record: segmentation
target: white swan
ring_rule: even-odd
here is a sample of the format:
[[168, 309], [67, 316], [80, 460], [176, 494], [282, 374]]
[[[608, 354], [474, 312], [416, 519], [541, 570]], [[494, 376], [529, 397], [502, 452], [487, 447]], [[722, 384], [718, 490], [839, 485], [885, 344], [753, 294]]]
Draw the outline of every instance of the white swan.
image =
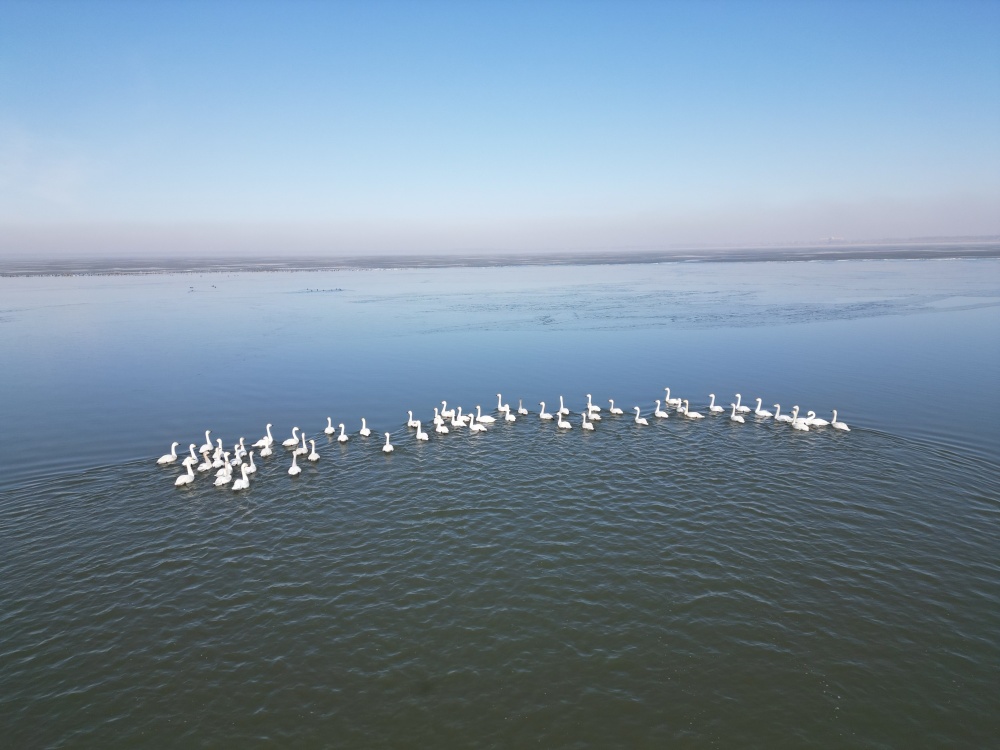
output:
[[449, 429], [443, 424], [438, 424], [435, 428], [435, 432], [439, 434], [449, 434]]
[[408, 418], [406, 426], [409, 427], [418, 427], [419, 422], [413, 418], [413, 412], [408, 410]]
[[774, 419], [777, 422], [786, 422], [791, 423], [792, 419], [789, 415], [781, 415], [780, 410], [780, 404], [773, 404], [776, 411]]
[[462, 415], [462, 407], [458, 405], [457, 412], [452, 416], [453, 422], [457, 421], [463, 426], [469, 424], [471, 420], [471, 415]]
[[498, 404], [497, 411], [505, 411], [505, 410], [509, 411], [509, 405], [502, 404], [501, 394], [498, 393], [497, 396], [498, 400]]
[[758, 397], [756, 400], [757, 404], [754, 414], [759, 417], [772, 417], [773, 415], [770, 411], [761, 409], [762, 399]]
[[592, 403], [592, 396], [588, 392], [587, 397], [587, 411], [591, 413], [597, 412], [601, 412], [601, 407], [597, 406]]
[[682, 402], [680, 398], [670, 398], [670, 387], [665, 387], [666, 396], [665, 397], [665, 405], [679, 406]]
[[227, 485], [231, 481], [233, 477], [231, 467], [227, 464], [225, 472], [218, 476], [214, 482], [214, 486], [223, 486]]
[[271, 432], [272, 424], [268, 423], [266, 426], [266, 435], [254, 443], [252, 447], [259, 448], [264, 448], [272, 445], [274, 441]]
[[386, 443], [382, 447], [382, 451], [385, 453], [390, 453], [394, 451], [394, 447], [390, 442], [390, 432], [385, 433]]
[[272, 447], [269, 444], [260, 450], [260, 457], [270, 457], [273, 453]]
[[572, 427], [571, 422], [564, 420], [562, 414], [558, 414], [557, 427], [561, 429], [571, 429]]
[[447, 401], [442, 401], [441, 416], [446, 419], [450, 418], [455, 416], [455, 410], [447, 410]]
[[563, 397], [564, 396], [560, 395], [560, 407], [557, 414], [564, 415], [569, 415], [570, 410], [564, 406]]
[[517, 411], [519, 415], [525, 415], [529, 414], [527, 409], [523, 407], [522, 401], [523, 400], [519, 399], [519, 405]]
[[221, 476], [227, 473], [231, 473], [231, 466], [229, 462], [230, 453], [226, 452], [222, 456], [217, 462], [213, 462], [213, 467], [220, 469], [216, 472], [216, 476]]
[[581, 415], [581, 427], [583, 430], [592, 431], [595, 429], [593, 423], [587, 420], [588, 415], [585, 410]]
[[487, 430], [486, 426], [477, 422], [477, 421], [474, 415], [470, 415], [470, 421], [469, 425], [470, 432], [486, 432]]
[[621, 408], [615, 407], [613, 399], [609, 399], [610, 405], [609, 413], [613, 415], [621, 415], [624, 413]]
[[301, 445], [294, 450], [294, 455], [305, 455], [309, 452], [308, 448], [306, 444], [306, 439], [303, 431], [300, 436], [301, 436]]
[[638, 425], [648, 425], [648, 421], [640, 416], [640, 406], [634, 407], [636, 414], [634, 421]]
[[188, 464], [186, 467], [187, 473], [176, 478], [175, 482], [175, 486], [183, 486], [192, 483], [195, 477], [192, 465]]
[[476, 419], [478, 422], [488, 424], [495, 423], [495, 418], [489, 415], [481, 415], [481, 408], [478, 404], [476, 408], [477, 410]]
[[233, 492], [248, 489], [250, 483], [247, 474], [247, 466], [241, 466], [241, 473], [242, 477], [233, 482], [232, 487]]
[[229, 452], [221, 452], [221, 447], [220, 450], [216, 452], [213, 462], [213, 468], [220, 469], [228, 466]]
[[202, 452], [203, 461], [197, 467], [197, 471], [202, 472], [209, 471], [212, 467], [212, 461], [208, 452]]
[[247, 450], [245, 444], [245, 438], [241, 436], [238, 445], [234, 446], [234, 455], [241, 456], [247, 455]]
[[602, 419], [601, 415], [599, 413], [595, 412], [589, 412], [588, 414], [588, 418], [593, 421], [601, 421]]
[[287, 439], [282, 442], [282, 447], [293, 447], [297, 446], [299, 442], [298, 435], [299, 427], [293, 427], [292, 437]]
[[416, 437], [417, 441], [426, 441], [430, 438], [427, 433], [422, 431], [422, 427], [420, 421], [417, 421], [416, 430], [417, 428]]
[[366, 426], [366, 422], [365, 418], [362, 418], [362, 427], [359, 431], [359, 434], [366, 437], [371, 434], [371, 430]]
[[661, 403], [660, 400], [655, 400], [656, 406], [654, 412], [654, 416], [658, 418], [668, 418], [668, 413], [660, 408]]
[[178, 457], [176, 451], [177, 446], [181, 443], [178, 442], [172, 442], [170, 453], [164, 455], [157, 459], [157, 465], [164, 465], [176, 462]]
[[539, 413], [539, 418], [542, 420], [553, 420], [553, 415], [545, 411], [545, 402], [540, 402], [541, 409]]
[[730, 420], [734, 422], [741, 423], [745, 423], [744, 418], [736, 413], [737, 405], [734, 403], [729, 404], [732, 408], [732, 412], [730, 416]]
[[189, 465], [194, 466], [198, 465], [198, 460], [197, 456], [195, 452], [195, 444], [191, 443], [193, 444], [189, 444], [189, 449], [190, 455], [184, 459], [182, 463], [185, 467]]
[[837, 430], [849, 432], [850, 430], [849, 426], [845, 423], [837, 420], [837, 410], [833, 410], [833, 418], [831, 424], [832, 427]]
[[444, 419], [440, 416], [438, 408], [434, 406], [434, 414], [433, 423], [436, 425], [441, 425], [444, 423]]
[[320, 454], [316, 451], [315, 446], [315, 440], [311, 439], [310, 438], [311, 452], [308, 454], [307, 459], [312, 462], [318, 461], [320, 458]]
[[720, 406], [715, 404], [715, 394], [711, 392], [710, 397], [710, 402], [709, 409], [710, 413], [724, 413], [724, 408]]
[[247, 474], [253, 474], [257, 472], [257, 467], [254, 461], [254, 454], [252, 450], [248, 453], [249, 465], [243, 467]]
[[328, 424], [324, 429], [324, 433], [327, 435], [332, 435], [337, 431], [332, 424], [332, 419], [329, 415], [327, 418]]
[[809, 431], [809, 426], [805, 419], [798, 417], [799, 409], [798, 405], [794, 405], [792, 412], [791, 427], [796, 430], [801, 431]]
[[736, 398], [736, 402], [735, 406], [737, 412], [742, 413], [748, 413], [751, 411], [749, 407], [741, 404], [741, 394], [735, 394]]
[[509, 423], [512, 423], [516, 421], [516, 416], [510, 411], [509, 405], [505, 405], [504, 414], [504, 420]]
[[288, 474], [291, 476], [298, 476], [301, 472], [301, 468], [297, 464], [297, 456], [293, 453], [293, 459], [291, 467], [288, 470]]
[[452, 429], [462, 428], [466, 426], [465, 420], [460, 418], [460, 415], [456, 413], [453, 413], [450, 419], [450, 425]]
[[199, 448], [199, 452], [203, 452], [207, 451], [211, 452], [214, 448], [210, 435], [210, 430], [206, 430], [205, 434], [205, 438], [206, 442]]
[[214, 452], [213, 456], [213, 460], [217, 461], [221, 459], [224, 451], [222, 440], [221, 438], [217, 438], [217, 446]]
[[338, 425], [340, 429], [340, 433], [337, 439], [338, 442], [343, 443], [347, 442], [349, 438], [346, 434], [345, 429], [345, 424], [341, 423]]
[[820, 427], [821, 426], [827, 426], [830, 424], [827, 420], [817, 417], [815, 411], [808, 411], [807, 416], [805, 420], [808, 425]]
[[693, 419], [701, 419], [705, 416], [698, 412], [694, 412], [690, 411], [689, 406], [689, 400], [685, 398], [684, 402], [683, 414], [686, 418]]

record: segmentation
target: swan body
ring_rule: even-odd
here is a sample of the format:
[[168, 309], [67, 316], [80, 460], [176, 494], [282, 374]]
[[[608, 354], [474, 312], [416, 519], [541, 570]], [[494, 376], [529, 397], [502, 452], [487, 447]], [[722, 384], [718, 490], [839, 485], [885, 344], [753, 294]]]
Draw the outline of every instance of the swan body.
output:
[[705, 416], [698, 412], [694, 412], [690, 411], [689, 406], [689, 400], [685, 399], [683, 403], [684, 405], [683, 410], [683, 414], [686, 418], [691, 419], [701, 419]]
[[218, 487], [228, 485], [232, 479], [232, 472], [227, 463], [226, 471], [216, 478], [214, 485]]
[[817, 417], [815, 411], [809, 411], [807, 414], [806, 421], [808, 425], [813, 426], [827, 426], [830, 424], [827, 420]]
[[260, 457], [270, 457], [273, 453], [272, 447], [269, 444], [260, 450]]
[[478, 422], [488, 424], [495, 423], [495, 418], [489, 415], [481, 416], [481, 408], [478, 404], [476, 408], [477, 410], [476, 419]]
[[345, 424], [341, 423], [338, 425], [340, 429], [340, 433], [338, 437], [337, 436], [337, 441], [341, 443], [346, 443], [349, 439], [345, 431]]
[[447, 410], [447, 401], [442, 401], [441, 416], [444, 418], [451, 418], [455, 416], [455, 410]]
[[563, 418], [562, 414], [558, 414], [557, 427], [561, 429], [571, 429], [572, 427], [571, 423]]
[[523, 407], [522, 401], [523, 400], [519, 399], [519, 405], [517, 411], [519, 415], [525, 415], [529, 414], [527, 409]]
[[444, 424], [444, 419], [440, 416], [438, 408], [434, 406], [434, 414], [433, 423], [437, 426]]
[[724, 408], [720, 406], [715, 404], [715, 395], [713, 392], [710, 396], [710, 402], [709, 409], [710, 413], [724, 413]]
[[850, 430], [849, 426], [845, 423], [837, 420], [837, 411], [833, 409], [833, 418], [831, 422], [831, 425], [834, 429], [842, 431], [849, 432]]
[[497, 411], [509, 411], [509, 405], [502, 404], [501, 394], [497, 393], [498, 402]]
[[610, 405], [609, 413], [613, 415], [621, 415], [624, 413], [621, 408], [615, 407], [613, 399], [609, 399]]
[[665, 387], [666, 396], [664, 401], [665, 405], [680, 406], [683, 401], [679, 398], [670, 398], [670, 387]]
[[744, 418], [736, 413], [737, 407], [735, 403], [731, 403], [732, 411], [730, 418], [731, 422], [741, 423], [745, 423]]
[[333, 435], [336, 431], [332, 424], [332, 418], [328, 416], [327, 418], [328, 422], [327, 426], [324, 429], [324, 433], [327, 435]]
[[268, 423], [266, 426], [266, 435], [254, 443], [252, 447], [259, 448], [263, 448], [268, 447], [273, 444], [274, 440], [271, 434], [271, 430], [272, 424]]
[[748, 413], [751, 411], [749, 407], [741, 404], [741, 394], [737, 393], [736, 396], [736, 402], [735, 407], [737, 412], [742, 413]]
[[197, 467], [198, 472], [205, 472], [209, 471], [212, 467], [212, 461], [207, 451], [202, 452], [202, 456], [203, 460]]
[[589, 420], [596, 421], [601, 421], [602, 418], [600, 414], [596, 412], [589, 412], [587, 415]]
[[247, 455], [247, 450], [245, 444], [245, 438], [241, 436], [238, 445], [234, 446], [234, 455], [239, 456], [243, 456]]
[[648, 425], [648, 420], [640, 416], [640, 407], [636, 406], [634, 408], [636, 415], [634, 420], [637, 425]]
[[214, 448], [210, 435], [210, 430], [206, 430], [205, 435], [205, 443], [199, 448], [199, 452], [203, 452], [207, 451], [211, 452]]
[[435, 432], [439, 434], [449, 434], [449, 429], [443, 424], [438, 424], [435, 428]]
[[197, 456], [195, 452], [195, 444], [191, 443], [193, 444], [189, 444], [189, 449], [190, 455], [183, 460], [182, 465], [186, 467], [187, 465], [195, 466], [198, 464], [198, 460]]
[[186, 473], [176, 478], [175, 482], [175, 486], [183, 486], [192, 483], [195, 477], [192, 465], [188, 464], [186, 467]]
[[320, 454], [316, 451], [315, 446], [315, 440], [310, 439], [311, 451], [307, 457], [308, 460], [314, 462], [320, 460]]
[[468, 425], [471, 420], [471, 415], [463, 415], [461, 405], [457, 409], [457, 413], [455, 413], [453, 417], [453, 421], [457, 421], [463, 426]]
[[504, 420], [509, 423], [512, 423], [516, 421], [516, 416], [510, 411], [509, 405], [505, 405], [504, 414]]
[[660, 400], [656, 400], [656, 407], [654, 411], [654, 416], [658, 418], [668, 418], [668, 413], [660, 408], [661, 403]]
[[583, 430], [592, 431], [595, 429], [593, 423], [588, 420], [588, 415], [586, 411], [581, 414], [581, 427]]
[[419, 425], [419, 421], [414, 419], [412, 411], [408, 411], [407, 427], [416, 427]]
[[297, 461], [297, 457], [294, 453], [291, 467], [288, 470], [288, 474], [291, 476], [298, 476], [301, 472], [301, 467], [298, 466]]
[[486, 432], [487, 430], [486, 426], [477, 422], [475, 416], [470, 415], [470, 419], [469, 428], [470, 432]]
[[358, 434], [366, 437], [371, 434], [371, 430], [367, 427], [365, 418], [362, 418], [362, 427]]
[[232, 485], [232, 491], [238, 491], [248, 489], [250, 483], [247, 474], [247, 467], [242, 465], [241, 471], [242, 477], [234, 481]]
[[430, 438], [427, 433], [422, 431], [421, 423], [418, 419], [416, 427], [417, 430], [416, 435], [416, 439], [419, 441], [426, 441]]
[[553, 415], [545, 411], [545, 402], [540, 402], [541, 411], [539, 413], [539, 418], [542, 420], [553, 420]]
[[385, 434], [386, 442], [382, 447], [382, 451], [385, 453], [390, 453], [394, 451], [394, 447], [390, 442], [390, 433], [386, 432]]
[[309, 451], [306, 444], [306, 440], [303, 432], [301, 435], [301, 445], [294, 450], [293, 455], [306, 455]]
[[587, 394], [587, 411], [591, 413], [597, 412], [601, 412], [601, 407], [597, 406], [592, 403], [592, 398], [591, 394]]
[[164, 455], [157, 459], [157, 465], [164, 465], [176, 462], [178, 457], [176, 451], [177, 446], [181, 443], [178, 442], [172, 442], [170, 453]]
[[762, 399], [758, 397], [756, 400], [757, 401], [757, 405], [754, 411], [754, 414], [759, 417], [772, 417], [773, 415], [770, 411], [761, 409]]
[[459, 418], [459, 414], [453, 414], [450, 419], [450, 424], [452, 429], [462, 428], [466, 426], [465, 421]]
[[777, 422], [786, 422], [790, 423], [793, 419], [788, 415], [781, 415], [780, 410], [780, 404], [773, 404], [776, 411], [774, 419]]
[[798, 417], [799, 407], [795, 404], [792, 411], [791, 427], [796, 430], [801, 431], [809, 431], [809, 426], [805, 419]]
[[292, 437], [287, 439], [282, 442], [282, 447], [293, 447], [297, 446], [299, 442], [298, 435], [299, 427], [293, 427]]
[[560, 407], [557, 413], [561, 415], [569, 415], [570, 412], [569, 409], [564, 406], [563, 398], [560, 394]]
[[216, 462], [213, 463], [213, 467], [220, 469], [216, 473], [217, 477], [227, 473], [231, 474], [231, 470], [229, 462], [229, 453], [225, 452], [221, 458]]
[[247, 474], [253, 474], [257, 472], [257, 467], [254, 461], [254, 455], [252, 449], [248, 455], [249, 463], [247, 466], [243, 467]]

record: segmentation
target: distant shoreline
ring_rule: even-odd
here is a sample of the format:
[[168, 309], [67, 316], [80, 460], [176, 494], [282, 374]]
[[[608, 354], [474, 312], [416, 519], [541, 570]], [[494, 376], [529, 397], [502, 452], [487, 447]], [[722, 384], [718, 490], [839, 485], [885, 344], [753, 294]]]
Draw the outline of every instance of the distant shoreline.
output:
[[0, 258], [0, 277], [107, 275], [139, 275], [238, 272], [300, 272], [451, 268], [486, 268], [520, 266], [564, 266], [723, 262], [793, 262], [855, 260], [900, 260], [1000, 258], [1000, 241], [991, 240], [983, 242], [874, 244], [866, 245], [833, 244], [795, 247], [763, 247], [610, 252], [457, 254], [419, 255], [385, 255], [270, 258], [266, 257], [170, 258], [91, 257], [48, 259], [37, 260], [24, 257]]

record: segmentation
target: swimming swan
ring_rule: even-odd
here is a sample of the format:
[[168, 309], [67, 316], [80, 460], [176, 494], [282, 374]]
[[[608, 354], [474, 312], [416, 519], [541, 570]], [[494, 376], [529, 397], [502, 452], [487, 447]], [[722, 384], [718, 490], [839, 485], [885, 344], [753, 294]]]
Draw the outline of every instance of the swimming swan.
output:
[[723, 413], [724, 411], [723, 407], [715, 405], [715, 394], [711, 392], [710, 397], [710, 402], [709, 409], [710, 413]]
[[610, 405], [609, 413], [613, 415], [621, 415], [624, 413], [621, 408], [615, 407], [613, 399], [609, 399]]
[[729, 419], [733, 422], [741, 423], [745, 423], [744, 418], [736, 413], [737, 405], [734, 403], [729, 404], [732, 408], [732, 412]]
[[561, 414], [559, 414], [557, 422], [557, 427], [561, 429], [571, 429], [572, 427], [571, 423], [563, 419]]
[[523, 407], [522, 401], [523, 400], [519, 399], [519, 405], [517, 411], [519, 415], [525, 415], [529, 414], [527, 409]]
[[298, 427], [293, 427], [292, 437], [287, 439], [282, 442], [282, 447], [293, 447], [297, 446], [299, 442], [298, 435]]
[[394, 447], [390, 442], [390, 432], [385, 433], [386, 442], [384, 446], [382, 446], [382, 451], [385, 453], [390, 453], [394, 451]]
[[809, 411], [806, 418], [805, 422], [811, 426], [826, 426], [830, 424], [827, 420], [817, 417], [815, 411]]
[[539, 418], [542, 420], [553, 420], [553, 415], [545, 411], [545, 402], [540, 402], [541, 411], [539, 413]]
[[422, 427], [420, 421], [417, 421], [416, 430], [417, 428], [416, 437], [417, 441], [426, 441], [430, 438], [427, 433], [422, 431]]
[[677, 406], [681, 405], [682, 401], [679, 397], [671, 399], [670, 394], [670, 387], [665, 387], [666, 396], [665, 399], [665, 405]]
[[850, 430], [849, 426], [845, 423], [837, 420], [837, 410], [833, 410], [833, 418], [831, 424], [832, 427], [837, 430], [849, 432]]
[[568, 415], [570, 412], [570, 410], [564, 406], [563, 397], [564, 396], [560, 395], [560, 407], [557, 414], [564, 415]]
[[791, 427], [796, 430], [801, 431], [809, 431], [809, 426], [805, 419], [798, 417], [799, 409], [798, 405], [794, 405], [792, 412]]
[[737, 412], [744, 413], [748, 413], [751, 411], [749, 407], [741, 404], [741, 394], [737, 393], [736, 396], [736, 402], [735, 406]]
[[244, 465], [241, 470], [242, 478], [233, 482], [232, 489], [234, 491], [244, 490], [249, 488], [249, 479], [247, 475], [247, 469]]
[[595, 429], [593, 423], [587, 420], [588, 415], [586, 411], [581, 414], [581, 428], [584, 430], [592, 431]]
[[762, 399], [758, 397], [756, 400], [757, 404], [754, 414], [759, 417], [764, 417], [764, 418], [773, 416], [770, 411], [761, 409]]
[[656, 406], [654, 412], [654, 416], [658, 418], [668, 418], [669, 414], [665, 411], [661, 410], [660, 406], [661, 404], [660, 400], [655, 400]]
[[418, 427], [419, 422], [413, 418], [413, 412], [408, 410], [408, 419], [406, 425], [408, 427]]
[[199, 452], [210, 451], [214, 450], [214, 445], [210, 437], [210, 430], [206, 430], [205, 434], [205, 438], [206, 442], [199, 448]]
[[175, 482], [175, 486], [183, 486], [192, 483], [195, 477], [193, 468], [190, 464], [186, 466], [187, 473], [176, 478]]
[[362, 418], [362, 427], [358, 434], [366, 437], [371, 434], [371, 430], [366, 426], [366, 422], [365, 418]]
[[254, 455], [252, 450], [248, 453], [249, 465], [243, 467], [246, 471], [247, 474], [251, 474], [256, 473], [257, 469], [256, 465], [254, 462]]
[[208, 452], [202, 452], [203, 462], [196, 467], [199, 472], [204, 472], [208, 471], [212, 468], [213, 464]]
[[293, 453], [293, 459], [291, 467], [288, 470], [288, 474], [291, 476], [298, 476], [301, 472], [301, 468], [297, 464], [297, 456]]
[[198, 465], [198, 460], [197, 456], [195, 452], [195, 444], [191, 443], [193, 444], [189, 444], [189, 449], [190, 455], [184, 459], [182, 463], [185, 467], [189, 465], [194, 466]]
[[480, 423], [490, 424], [496, 421], [494, 417], [487, 415], [485, 416], [481, 415], [481, 408], [478, 404], [476, 408], [477, 410], [476, 418]]
[[689, 409], [689, 400], [685, 399], [683, 403], [684, 405], [683, 412], [682, 412], [685, 417], [691, 419], [701, 419], [705, 416], [698, 412], [691, 412]]
[[316, 451], [315, 446], [315, 440], [310, 439], [311, 451], [307, 457], [308, 460], [314, 462], [320, 460], [320, 454]]
[[640, 410], [641, 412], [639, 405], [634, 407], [636, 414], [634, 421], [638, 425], [648, 425], [648, 421], [640, 416]]
[[272, 445], [274, 441], [271, 432], [272, 424], [268, 423], [266, 426], [266, 436], [255, 442], [252, 447], [259, 448], [264, 448]]
[[773, 404], [776, 411], [774, 419], [777, 422], [786, 422], [791, 423], [792, 419], [789, 415], [781, 415], [780, 410], [780, 404]]
[[449, 434], [449, 429], [443, 424], [438, 424], [435, 428], [435, 432], [439, 434]]
[[345, 424], [341, 423], [338, 425], [340, 429], [340, 433], [337, 439], [338, 442], [343, 443], [347, 442], [349, 438], [346, 434], [345, 429]]
[[332, 424], [332, 419], [329, 415], [327, 418], [328, 424], [324, 429], [324, 433], [327, 435], [333, 435], [336, 431]]
[[587, 394], [587, 411], [592, 413], [601, 411], [601, 407], [593, 404], [591, 394]]
[[301, 445], [294, 450], [293, 455], [304, 455], [308, 453], [308, 449], [306, 445], [306, 439], [303, 431], [300, 436], [301, 436]]
[[470, 421], [469, 425], [470, 432], [486, 432], [487, 430], [486, 426], [477, 422], [474, 415], [470, 415]]
[[176, 447], [181, 443], [178, 442], [172, 442], [170, 453], [164, 455], [157, 459], [157, 465], [164, 465], [174, 463], [177, 459]]

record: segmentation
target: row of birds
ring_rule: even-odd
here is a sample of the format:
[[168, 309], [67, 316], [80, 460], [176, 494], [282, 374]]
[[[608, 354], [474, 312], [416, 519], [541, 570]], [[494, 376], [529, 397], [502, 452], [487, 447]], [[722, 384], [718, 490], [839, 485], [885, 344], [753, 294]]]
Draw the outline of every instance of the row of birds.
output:
[[[248, 451], [242, 436], [231, 452], [224, 450], [221, 437], [213, 446], [210, 429], [205, 431], [205, 443], [198, 450], [202, 457], [200, 463], [193, 442], [189, 447], [190, 454], [180, 462], [188, 471], [175, 479], [175, 486], [192, 484], [197, 472], [205, 473], [215, 469], [215, 486], [231, 485], [233, 491], [249, 489], [250, 476], [257, 472], [253, 449], [258, 449], [261, 457], [272, 456], [275, 441], [271, 433], [272, 424], [266, 424], [266, 435], [252, 445]], [[744, 414], [789, 424], [795, 431], [809, 431], [811, 427], [829, 427], [846, 432], [850, 431], [848, 425], [837, 419], [837, 411], [833, 409], [831, 422], [817, 417], [815, 411], [808, 411], [806, 417], [799, 417], [799, 407], [794, 405], [791, 415], [781, 415], [780, 404], [774, 404], [775, 414], [762, 408], [762, 399], [758, 397], [755, 410], [741, 403], [741, 394], [735, 394], [735, 401], [730, 404], [730, 422], [745, 423]], [[463, 414], [461, 406], [449, 410], [445, 400], [440, 409], [435, 406], [433, 420], [435, 433], [446, 434], [455, 429], [466, 427], [473, 432], [486, 432], [488, 424], [497, 422], [498, 418], [483, 414], [478, 404], [475, 414]], [[292, 450], [292, 464], [287, 473], [293, 477], [302, 472], [297, 460], [300, 455], [312, 462], [320, 460], [314, 439], [308, 440], [298, 427], [293, 427], [292, 436], [282, 442], [281, 446]], [[704, 414], [691, 410], [688, 399], [672, 398], [667, 386], [664, 400], [655, 400], [654, 419], [669, 418], [668, 408], [673, 407], [676, 414], [692, 420], [704, 419]], [[560, 408], [554, 413], [547, 412], [545, 402], [540, 402], [539, 418], [544, 421], [554, 421], [559, 429], [568, 430], [574, 427], [566, 418], [571, 414], [560, 395]], [[587, 406], [581, 413], [581, 429], [589, 431], [595, 430], [594, 423], [601, 420], [602, 407], [593, 404], [591, 394], [587, 394]], [[343, 422], [339, 424], [339, 435], [329, 416], [324, 433], [342, 443], [349, 441]], [[515, 422], [517, 417], [508, 404], [503, 404], [501, 394], [497, 394], [497, 411], [504, 422]], [[425, 442], [430, 436], [423, 430], [421, 421], [413, 418], [413, 411], [408, 411], [407, 427], [416, 429], [415, 438]], [[156, 460], [159, 465], [173, 464], [179, 459], [176, 449], [180, 442], [173, 442], [170, 452]], [[710, 402], [707, 408], [710, 414], [723, 414], [726, 410], [715, 403], [715, 394], [709, 394]], [[635, 425], [648, 426], [648, 419], [642, 416], [640, 407], [635, 405]], [[389, 453], [395, 450], [386, 431], [382, 452]], [[367, 438], [372, 433], [363, 417], [359, 434]], [[610, 415], [623, 415], [624, 411], [610, 399]], [[517, 415], [526, 417], [529, 413], [519, 399]], [[240, 477], [233, 479], [238, 470]]]

